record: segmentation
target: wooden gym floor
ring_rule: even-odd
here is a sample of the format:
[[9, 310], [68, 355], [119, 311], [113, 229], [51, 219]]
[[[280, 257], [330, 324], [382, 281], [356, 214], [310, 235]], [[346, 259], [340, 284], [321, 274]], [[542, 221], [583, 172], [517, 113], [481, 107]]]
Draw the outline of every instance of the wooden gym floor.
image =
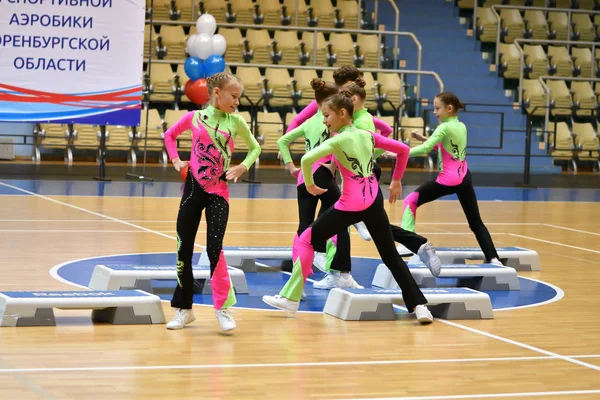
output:
[[[523, 276], [554, 284], [565, 292], [561, 299], [542, 305], [495, 312], [495, 320], [455, 321], [436, 320], [431, 326], [420, 326], [411, 318], [390, 322], [345, 322], [321, 313], [300, 313], [291, 318], [277, 311], [233, 309], [238, 327], [231, 335], [221, 334], [211, 307], [195, 306], [197, 321], [181, 331], [167, 331], [163, 325], [139, 326], [92, 325], [88, 312], [56, 311], [57, 327], [0, 328], [0, 399], [296, 399], [389, 398], [412, 399], [504, 398], [600, 399], [600, 227], [600, 202], [579, 201], [563, 201], [482, 201], [479, 207], [497, 246], [517, 246], [535, 249], [541, 258], [542, 272], [519, 272]], [[161, 196], [102, 196], [96, 191], [69, 191], [64, 183], [56, 190], [25, 182], [0, 181], [0, 281], [0, 291], [33, 290], [77, 290], [48, 273], [57, 264], [88, 257], [126, 253], [175, 252], [175, 222], [181, 192], [173, 191]], [[291, 246], [297, 219], [293, 189], [285, 198], [233, 198], [231, 204], [230, 222], [225, 240], [227, 246], [245, 245]], [[417, 228], [437, 246], [476, 246], [457, 201], [439, 201], [419, 208]], [[377, 256], [373, 243], [361, 241], [353, 229], [352, 256]], [[391, 221], [400, 221], [401, 205], [386, 205]], [[196, 243], [205, 244], [203, 221]], [[168, 320], [173, 315], [168, 303], [163, 303]]]

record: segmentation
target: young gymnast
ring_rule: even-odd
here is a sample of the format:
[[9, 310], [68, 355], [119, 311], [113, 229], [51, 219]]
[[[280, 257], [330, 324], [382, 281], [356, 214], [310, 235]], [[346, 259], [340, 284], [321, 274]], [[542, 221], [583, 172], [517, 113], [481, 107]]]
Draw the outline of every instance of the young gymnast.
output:
[[[194, 243], [203, 210], [205, 210], [207, 223], [207, 243], [206, 250], [210, 261], [212, 297], [216, 316], [223, 331], [235, 330], [236, 323], [227, 309], [237, 302], [222, 249], [224, 236], [229, 216], [229, 195], [228, 180], [237, 181], [257, 159], [261, 150], [244, 119], [235, 113], [243, 88], [238, 78], [228, 73], [219, 73], [207, 78], [208, 89], [211, 96], [211, 103], [206, 109], [187, 113], [165, 133], [165, 144], [169, 157], [177, 171], [189, 166], [187, 177], [177, 219], [177, 285], [170, 305], [177, 309], [175, 316], [167, 325], [167, 329], [181, 329], [196, 319], [192, 310], [194, 280], [192, 268], [192, 260]], [[188, 129], [192, 131], [192, 149], [189, 162], [181, 160], [177, 151], [176, 138]], [[235, 137], [241, 137], [247, 144], [249, 151], [242, 163], [234, 167], [230, 167]]]
[[436, 180], [425, 183], [405, 198], [402, 222], [402, 228], [414, 232], [417, 207], [447, 195], [453, 194], [457, 195], [470, 227], [476, 238], [485, 256], [487, 262], [502, 266], [491, 237], [481, 218], [470, 172], [466, 162], [467, 131], [466, 127], [458, 118], [457, 114], [464, 106], [454, 93], [444, 92], [437, 95], [434, 100], [434, 114], [438, 119], [440, 123], [431, 136], [427, 139], [415, 130], [410, 134], [424, 143], [410, 150], [410, 157], [427, 154], [435, 147], [438, 151], [438, 161], [440, 172]]

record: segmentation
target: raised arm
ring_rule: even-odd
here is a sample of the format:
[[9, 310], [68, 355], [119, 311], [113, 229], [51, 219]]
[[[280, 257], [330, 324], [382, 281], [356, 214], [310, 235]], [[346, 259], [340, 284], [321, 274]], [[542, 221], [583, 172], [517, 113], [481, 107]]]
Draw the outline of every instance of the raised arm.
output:
[[290, 132], [298, 127], [307, 120], [316, 114], [319, 108], [317, 102], [314, 100], [308, 105], [299, 113], [296, 116], [289, 125], [286, 131], [286, 134]]
[[164, 137], [165, 146], [170, 160], [172, 160], [179, 157], [177, 150], [176, 139], [179, 135], [186, 131], [192, 128], [192, 122], [196, 111], [192, 111], [185, 114], [178, 122], [173, 125], [165, 132]]
[[392, 179], [400, 181], [405, 171], [409, 155], [410, 148], [406, 145], [398, 141], [384, 137], [381, 135], [373, 133], [375, 147], [381, 149], [397, 154], [395, 167], [393, 172]]
[[439, 125], [432, 135], [424, 142], [420, 145], [412, 148], [410, 151], [409, 157], [413, 157], [428, 154], [436, 145], [442, 141], [445, 136], [447, 132], [446, 125], [442, 124], [443, 125]]
[[375, 126], [376, 130], [378, 130], [382, 136], [387, 137], [388, 137], [392, 134], [393, 130], [393, 128], [389, 126], [386, 122], [377, 118], [373, 117], [373, 122]]
[[327, 140], [317, 147], [307, 153], [302, 157], [301, 162], [301, 167], [306, 187], [314, 185], [314, 182], [312, 172], [312, 167], [314, 163], [323, 158], [333, 153], [335, 148], [335, 143], [337, 143], [336, 137]]
[[300, 126], [290, 131], [289, 131], [278, 139], [277, 144], [283, 160], [284, 164], [286, 164], [293, 161], [290, 152], [289, 147], [292, 142], [300, 137], [304, 136], [305, 134], [303, 127], [305, 125], [300, 125]]

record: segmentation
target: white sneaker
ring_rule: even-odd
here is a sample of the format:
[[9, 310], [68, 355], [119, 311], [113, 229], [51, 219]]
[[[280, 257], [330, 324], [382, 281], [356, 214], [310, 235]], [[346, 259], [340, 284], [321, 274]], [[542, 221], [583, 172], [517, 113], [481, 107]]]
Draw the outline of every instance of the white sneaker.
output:
[[415, 308], [414, 312], [419, 323], [422, 324], [429, 324], [433, 322], [433, 317], [431, 313], [425, 305], [417, 305]]
[[262, 297], [263, 302], [273, 307], [293, 314], [297, 312], [299, 307], [299, 303], [288, 299], [280, 295], [270, 296], [266, 295]]
[[402, 256], [409, 256], [415, 254], [403, 245], [402, 244], [398, 244], [398, 245], [396, 248], [397, 252]]
[[496, 258], [495, 258], [491, 260], [490, 263], [491, 264], [499, 266], [504, 266], [501, 261]]
[[306, 300], [307, 296], [305, 292], [303, 291], [301, 295], [301, 300]]
[[436, 253], [435, 249], [431, 243], [427, 242], [420, 247], [417, 254], [430, 271], [432, 275], [436, 277], [440, 275], [441, 269], [441, 262], [439, 258]]
[[354, 224], [354, 226], [358, 232], [360, 237], [364, 240], [367, 241], [371, 241], [372, 239], [370, 234], [363, 221]]
[[226, 332], [230, 331], [236, 328], [236, 323], [235, 321], [227, 309], [223, 309], [219, 310], [215, 310], [215, 313], [218, 320], [221, 326], [221, 329]]
[[170, 330], [176, 330], [183, 329], [185, 325], [186, 325], [192, 322], [196, 319], [192, 309], [177, 309], [176, 313], [172, 320], [168, 324], [167, 322], [166, 328]]
[[328, 290], [336, 287], [337, 286], [337, 282], [340, 275], [340, 273], [336, 271], [329, 271], [331, 272], [327, 275], [321, 281], [313, 283], [313, 288], [317, 289]]
[[313, 263], [313, 265], [321, 271], [323, 272], [327, 272], [326, 265], [326, 255], [325, 253], [315, 252]]
[[364, 287], [357, 283], [354, 279], [350, 274], [341, 274], [337, 281], [336, 287], [341, 288], [362, 289], [364, 289]]

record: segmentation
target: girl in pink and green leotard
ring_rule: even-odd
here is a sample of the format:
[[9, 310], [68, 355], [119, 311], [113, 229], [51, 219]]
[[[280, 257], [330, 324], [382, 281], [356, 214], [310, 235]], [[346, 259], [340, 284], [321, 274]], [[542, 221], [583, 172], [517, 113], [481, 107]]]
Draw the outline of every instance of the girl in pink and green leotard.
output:
[[377, 181], [373, 173], [373, 150], [379, 148], [396, 153], [398, 157], [390, 187], [390, 203], [393, 203], [402, 192], [400, 181], [405, 169], [409, 151], [406, 145], [378, 134], [358, 129], [352, 125], [353, 106], [350, 92], [344, 91], [327, 99], [321, 107], [328, 128], [339, 133], [304, 155], [301, 162], [307, 191], [314, 195], [321, 195], [326, 190], [315, 185], [312, 176], [312, 167], [319, 159], [331, 155], [344, 178], [341, 198], [299, 236], [295, 238], [292, 251], [293, 271], [292, 275], [278, 296], [263, 296], [263, 301], [271, 306], [293, 313], [297, 312], [301, 294], [307, 277], [312, 273], [312, 265], [314, 254], [314, 244], [331, 237], [337, 232], [359, 221], [364, 221], [376, 245], [383, 262], [387, 265], [402, 290], [402, 295], [409, 311], [415, 313], [420, 323], [430, 323], [433, 319], [426, 306], [427, 301], [418, 287], [408, 268], [396, 250], [389, 226], [389, 221], [383, 205], [383, 198]]
[[[288, 132], [278, 140], [278, 146], [286, 167], [291, 174], [297, 178], [297, 191], [299, 218], [299, 223], [297, 235], [301, 235], [308, 226], [314, 221], [317, 206], [319, 201], [321, 202], [319, 213], [320, 216], [340, 198], [340, 192], [335, 180], [334, 174], [328, 167], [331, 163], [331, 157], [325, 157], [313, 165], [312, 173], [319, 186], [329, 189], [320, 196], [314, 196], [307, 192], [302, 171], [296, 167], [291, 157], [289, 146], [296, 139], [304, 136], [307, 152], [321, 146], [330, 136], [330, 132], [324, 124], [322, 113], [318, 109], [316, 114], [294, 129]], [[315, 262], [316, 266], [328, 273], [328, 276], [334, 278], [333, 286], [315, 284], [313, 287], [317, 289], [328, 289], [332, 287], [355, 288], [361, 288], [351, 276], [350, 239], [348, 230], [343, 230], [325, 242], [319, 243], [314, 248], [320, 253], [325, 253], [325, 264]], [[327, 83], [316, 77], [310, 84], [315, 89], [316, 101], [320, 104], [328, 97], [338, 92], [337, 86], [332, 83]]]
[[[229, 73], [220, 73], [207, 78], [208, 88], [211, 95], [211, 104], [204, 110], [188, 112], [165, 133], [165, 144], [169, 157], [177, 171], [189, 165], [189, 170], [186, 180], [177, 220], [177, 285], [170, 305], [177, 309], [176, 315], [167, 325], [167, 329], [181, 329], [187, 324], [196, 320], [192, 311], [194, 281], [192, 263], [194, 243], [203, 210], [205, 210], [207, 222], [207, 245], [205, 249], [210, 260], [212, 297], [216, 315], [224, 332], [236, 328], [235, 322], [227, 310], [237, 302], [222, 249], [229, 212], [229, 195], [228, 180], [237, 180], [256, 160], [260, 153], [260, 147], [243, 119], [238, 115], [233, 113], [239, 103], [242, 87], [238, 79]], [[192, 148], [189, 162], [185, 162], [180, 159], [177, 151], [176, 138], [187, 130], [192, 130]], [[249, 152], [240, 165], [230, 167], [235, 137], [240, 137], [248, 144]]]
[[424, 137], [414, 130], [411, 135], [424, 143], [410, 150], [410, 157], [426, 154], [435, 148], [438, 150], [438, 161], [440, 172], [436, 180], [425, 183], [405, 198], [402, 222], [402, 228], [407, 230], [414, 231], [417, 208], [421, 205], [450, 194], [456, 194], [467, 218], [470, 228], [474, 234], [485, 256], [487, 262], [501, 265], [492, 239], [480, 216], [476, 195], [473, 187], [471, 175], [466, 162], [467, 132], [466, 126], [458, 120], [457, 112], [464, 107], [454, 93], [444, 92], [437, 95], [434, 101], [434, 115], [439, 119], [440, 124], [429, 138]]

